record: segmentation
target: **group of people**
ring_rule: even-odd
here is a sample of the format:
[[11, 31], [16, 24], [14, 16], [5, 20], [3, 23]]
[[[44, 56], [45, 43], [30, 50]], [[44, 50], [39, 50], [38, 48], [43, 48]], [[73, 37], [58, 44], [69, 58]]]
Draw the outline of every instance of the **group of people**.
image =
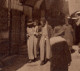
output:
[[[38, 59], [37, 55], [38, 57], [37, 53], [38, 55], [38, 47], [40, 47], [40, 55], [41, 65], [45, 64], [50, 58], [50, 43], [48, 29], [48, 23], [45, 18], [42, 18], [40, 22], [40, 25], [37, 24], [39, 24], [38, 20], [36, 20], [32, 21], [34, 22], [30, 21], [27, 23], [27, 27], [26, 32], [27, 30], [27, 35], [28, 41], [27, 39], [28, 50], [29, 61], [30, 60], [29, 62], [33, 62], [37, 60]], [[39, 41], [39, 46], [38, 44]], [[39, 40], [40, 38], [40, 42]], [[46, 45], [46, 46], [45, 47], [45, 45]], [[45, 57], [45, 55], [46, 55], [46, 56]]]
[[38, 47], [40, 47], [40, 57], [41, 64], [39, 65], [43, 65], [45, 64], [49, 61], [51, 61], [51, 65], [50, 68], [51, 66], [51, 71], [67, 71], [68, 69], [68, 65], [70, 64], [71, 60], [71, 55], [69, 46], [70, 48], [72, 44], [72, 42], [70, 46], [70, 44], [72, 36], [73, 29], [72, 29], [71, 25], [68, 24], [68, 23], [64, 25], [60, 25], [55, 27], [54, 28], [53, 30], [49, 30], [50, 27], [49, 26], [48, 22], [45, 18], [41, 18], [41, 19], [39, 22], [38, 20], [30, 21], [27, 22], [27, 27], [26, 29], [27, 33], [26, 37], [27, 35], [27, 43], [28, 51], [29, 63], [37, 61], [39, 58], [38, 59], [38, 54], [37, 54], [39, 51], [38, 52]]

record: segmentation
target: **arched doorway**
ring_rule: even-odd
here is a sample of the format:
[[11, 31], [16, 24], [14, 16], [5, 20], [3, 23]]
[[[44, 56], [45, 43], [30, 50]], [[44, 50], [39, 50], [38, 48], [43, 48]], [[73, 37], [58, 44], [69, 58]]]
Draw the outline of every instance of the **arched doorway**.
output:
[[[33, 0], [34, 1], [30, 0], [28, 1], [28, 0], [24, 0], [24, 2], [22, 2], [23, 3], [23, 8], [25, 9], [23, 10], [23, 15], [22, 15], [22, 24], [21, 25], [22, 25], [22, 29], [23, 29], [23, 31], [21, 35], [22, 35], [21, 40], [23, 40], [24, 39], [26, 41], [27, 39], [26, 39], [26, 35], [25, 34], [27, 33], [25, 32], [26, 28], [25, 25], [27, 24], [25, 22], [26, 21], [26, 16], [27, 16], [27, 18], [29, 19], [29, 18], [31, 19], [32, 18], [34, 19], [35, 16], [39, 16], [39, 19], [43, 16], [45, 16], [48, 19], [50, 25], [52, 25], [53, 28], [55, 26], [60, 24], [62, 24], [62, 23], [65, 24], [64, 19], [66, 14], [68, 14], [68, 5], [67, 2], [65, 0], [50, 0], [50, 2], [48, 0], [43, 0], [46, 6], [45, 6], [45, 8], [43, 8], [44, 5], [42, 1], [42, 7], [40, 7], [39, 11], [42, 10], [42, 14], [40, 14], [39, 12], [37, 12], [38, 10], [36, 10], [34, 9], [35, 4], [37, 3], [37, 0]], [[33, 10], [35, 11], [34, 14], [32, 14], [33, 13]], [[46, 13], [43, 15], [44, 12]], [[60, 21], [62, 22], [60, 23]], [[25, 50], [26, 50], [26, 47]], [[43, 11], [43, 10], [45, 10]], [[39, 13], [37, 14], [37, 13]], [[23, 1], [23, 0], [22, 0]], [[67, 9], [67, 10], [66, 9]], [[37, 12], [37, 13], [36, 13]], [[40, 15], [40, 16], [39, 16]], [[63, 20], [63, 21], [62, 21]], [[23, 27], [24, 27], [24, 28]]]

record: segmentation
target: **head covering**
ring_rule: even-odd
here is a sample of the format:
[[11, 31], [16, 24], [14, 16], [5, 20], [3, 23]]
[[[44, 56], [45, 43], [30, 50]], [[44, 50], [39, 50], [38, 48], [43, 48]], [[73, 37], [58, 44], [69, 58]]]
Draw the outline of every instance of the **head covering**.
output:
[[54, 28], [54, 36], [60, 36], [64, 34], [64, 30], [63, 27], [59, 26], [58, 26]]
[[70, 16], [67, 16], [67, 19], [70, 19]]
[[27, 23], [27, 27], [31, 28], [34, 27], [34, 23], [33, 23], [32, 19], [29, 19]]
[[32, 19], [29, 19], [27, 23], [27, 25], [32, 25], [33, 23]]
[[76, 17], [74, 17], [70, 19], [76, 20], [79, 18]]
[[77, 12], [76, 13], [76, 14], [80, 14], [80, 11], [79, 11]]

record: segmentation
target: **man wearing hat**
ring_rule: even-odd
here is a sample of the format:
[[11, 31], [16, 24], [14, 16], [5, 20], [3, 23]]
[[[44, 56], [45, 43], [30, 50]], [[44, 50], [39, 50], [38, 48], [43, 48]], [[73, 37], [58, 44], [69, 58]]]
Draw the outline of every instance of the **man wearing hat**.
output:
[[[42, 26], [40, 34], [41, 34], [40, 45], [40, 55], [41, 65], [44, 65], [50, 58], [50, 45], [49, 38], [48, 34], [49, 36], [48, 27], [48, 23], [45, 18], [41, 18], [41, 26]], [[46, 55], [46, 56], [45, 57], [45, 55]]]
[[55, 36], [50, 39], [51, 50], [52, 56], [50, 60], [51, 62], [50, 71], [68, 71], [68, 66], [70, 65], [71, 61], [71, 55], [69, 49], [69, 47], [66, 41], [63, 37], [64, 33], [64, 31], [61, 27], [57, 26], [58, 27], [54, 28], [55, 30], [54, 34]]
[[28, 55], [30, 62], [29, 60], [30, 63], [35, 61], [35, 60], [37, 57], [37, 52], [36, 54], [37, 50], [36, 51], [37, 43], [37, 39], [35, 38], [36, 36], [36, 28], [35, 30], [34, 25], [32, 21], [28, 21], [27, 26], [27, 30], [26, 28], [27, 34], [27, 39], [28, 37], [27, 41], [28, 51]]

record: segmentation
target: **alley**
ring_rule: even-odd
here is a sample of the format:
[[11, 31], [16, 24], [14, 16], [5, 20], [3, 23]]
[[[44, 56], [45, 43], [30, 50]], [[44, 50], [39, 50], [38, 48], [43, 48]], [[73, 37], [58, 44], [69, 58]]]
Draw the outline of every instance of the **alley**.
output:
[[[14, 59], [12, 57], [11, 62], [9, 61], [11, 64], [8, 63], [8, 65], [3, 68], [4, 71], [50, 71], [50, 62], [47, 63], [47, 64], [43, 65], [42, 66], [40, 65], [40, 61], [37, 61], [33, 63], [27, 63], [28, 60], [27, 60], [27, 57], [24, 57], [24, 56], [19, 56], [17, 57], [17, 60], [15, 56]], [[69, 71], [80, 71], [80, 54], [78, 52], [79, 47], [78, 46], [73, 46], [73, 49], [75, 49], [75, 52], [74, 53], [73, 52], [71, 56], [72, 56], [72, 62], [71, 62], [71, 65], [69, 66]], [[13, 59], [13, 60], [12, 60]], [[12, 62], [12, 63], [11, 62]]]

